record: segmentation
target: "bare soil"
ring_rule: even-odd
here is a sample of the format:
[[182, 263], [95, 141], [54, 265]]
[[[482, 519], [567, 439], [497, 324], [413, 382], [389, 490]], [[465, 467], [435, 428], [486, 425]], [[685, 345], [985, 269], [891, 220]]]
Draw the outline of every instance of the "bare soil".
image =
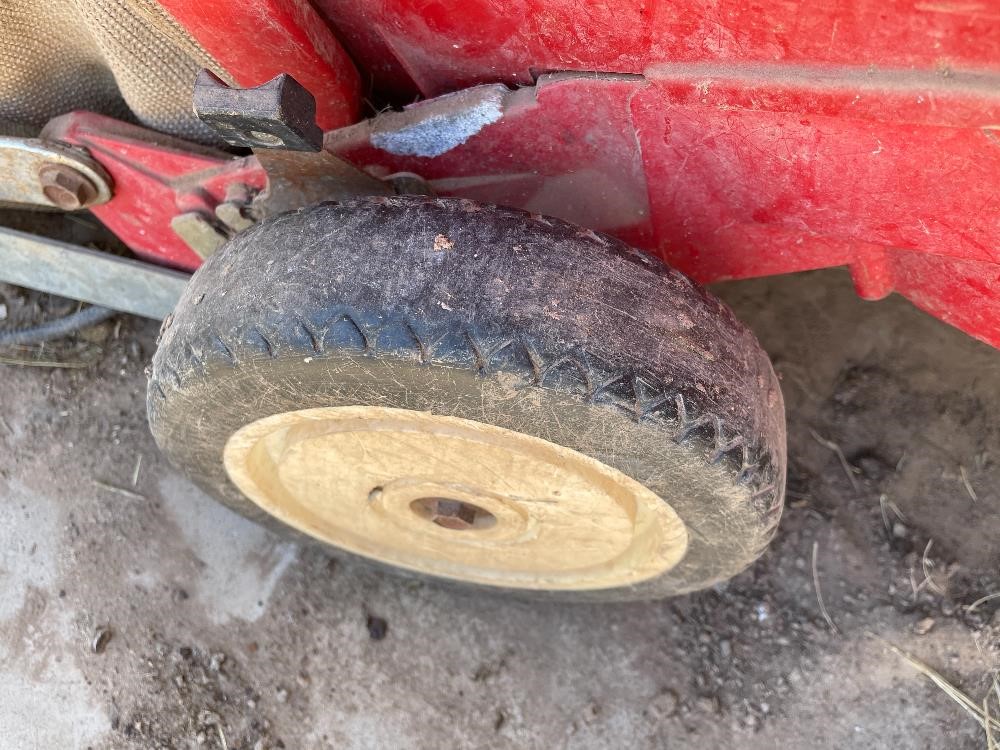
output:
[[[856, 300], [846, 273], [830, 271], [727, 285], [716, 290], [755, 329], [781, 375], [789, 417], [790, 491], [779, 537], [760, 562], [722, 587], [669, 601], [611, 606], [553, 605], [462, 593], [392, 578], [313, 547], [292, 544], [220, 507], [171, 469], [159, 456], [145, 426], [145, 367], [155, 344], [156, 325], [123, 317], [68, 343], [0, 353], [7, 360], [45, 360], [46, 366], [0, 365], [0, 747], [5, 748], [466, 748], [892, 748], [986, 748], [985, 734], [970, 717], [887, 646], [895, 643], [980, 701], [1000, 661], [1000, 598], [968, 609], [979, 597], [1000, 591], [1000, 353], [921, 313], [899, 297], [873, 304]], [[0, 286], [8, 325], [64, 312], [65, 302]], [[830, 620], [819, 609], [817, 582]]]

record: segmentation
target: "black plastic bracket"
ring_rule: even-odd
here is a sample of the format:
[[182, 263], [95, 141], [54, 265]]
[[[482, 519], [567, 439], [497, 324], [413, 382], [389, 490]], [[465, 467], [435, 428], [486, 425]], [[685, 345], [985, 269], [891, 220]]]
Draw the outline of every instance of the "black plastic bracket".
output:
[[195, 114], [219, 134], [228, 143], [235, 146], [319, 152], [322, 148], [323, 132], [315, 123], [316, 105], [313, 95], [288, 74], [282, 74], [259, 86], [245, 89], [232, 88], [210, 71], [202, 70], [195, 81], [193, 101]]

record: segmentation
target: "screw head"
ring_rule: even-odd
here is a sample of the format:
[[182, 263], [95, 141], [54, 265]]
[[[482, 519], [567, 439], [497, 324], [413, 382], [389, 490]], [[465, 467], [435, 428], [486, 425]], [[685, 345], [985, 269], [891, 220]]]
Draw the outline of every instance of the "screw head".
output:
[[46, 198], [59, 208], [68, 211], [76, 210], [87, 206], [98, 196], [98, 190], [91, 180], [84, 174], [70, 166], [61, 164], [46, 164], [39, 169], [38, 176], [42, 191]]

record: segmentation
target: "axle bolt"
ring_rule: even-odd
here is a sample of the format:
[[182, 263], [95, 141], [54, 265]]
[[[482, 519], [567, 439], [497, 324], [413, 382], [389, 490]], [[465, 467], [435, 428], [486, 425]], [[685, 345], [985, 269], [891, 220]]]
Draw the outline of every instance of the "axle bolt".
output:
[[38, 175], [43, 194], [55, 206], [66, 211], [71, 211], [86, 207], [98, 197], [98, 190], [91, 180], [81, 172], [67, 165], [61, 164], [45, 164], [38, 170]]
[[476, 521], [477, 511], [474, 506], [460, 501], [443, 499], [436, 499], [431, 505], [431, 520], [438, 525], [452, 530], [465, 530], [471, 528]]

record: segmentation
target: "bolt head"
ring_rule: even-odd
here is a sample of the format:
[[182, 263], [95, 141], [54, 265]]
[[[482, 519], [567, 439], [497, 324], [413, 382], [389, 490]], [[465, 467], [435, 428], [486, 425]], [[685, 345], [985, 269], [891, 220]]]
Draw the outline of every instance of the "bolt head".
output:
[[88, 206], [97, 196], [98, 192], [96, 187], [86, 175], [67, 165], [57, 164], [47, 164], [40, 168], [38, 175], [42, 191], [46, 198], [59, 208], [68, 211], [76, 210]]
[[460, 501], [441, 499], [437, 499], [431, 509], [431, 520], [438, 525], [447, 528], [457, 530], [464, 530], [472, 527], [476, 519], [476, 510], [471, 506]]

